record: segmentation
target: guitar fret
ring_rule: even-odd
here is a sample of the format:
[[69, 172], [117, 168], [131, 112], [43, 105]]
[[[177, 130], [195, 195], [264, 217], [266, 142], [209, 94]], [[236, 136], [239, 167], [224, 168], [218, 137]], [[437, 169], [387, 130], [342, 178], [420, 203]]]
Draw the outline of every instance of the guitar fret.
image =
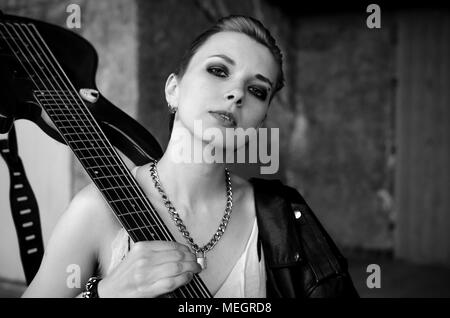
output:
[[35, 89], [34, 94], [37, 98], [43, 98], [47, 96], [68, 96], [66, 95], [74, 96], [72, 95], [76, 96], [78, 95], [76, 92], [67, 90], [36, 90]]
[[82, 105], [76, 100], [63, 99], [47, 100], [42, 100], [38, 99], [42, 106], [47, 107], [58, 106], [58, 108], [61, 108], [63, 105], [66, 109], [67, 108], [67, 104], [70, 106], [76, 106], [80, 108]]
[[[130, 202], [137, 200], [142, 200], [142, 198], [140, 197], [129, 197], [122, 199], [108, 200], [113, 203], [118, 202]], [[132, 203], [135, 204], [134, 202]]]
[[[64, 116], [67, 118], [62, 118], [52, 115], [50, 115], [53, 121], [60, 126], [65, 127], [80, 127], [84, 126], [85, 127], [89, 127], [86, 125], [90, 125], [92, 121], [90, 118], [74, 118], [72, 114], [68, 114]], [[69, 125], [59, 125], [61, 123], [69, 123]]]
[[[89, 117], [87, 113], [79, 112], [75, 109], [74, 108], [66, 109], [61, 109], [55, 110], [57, 109], [46, 108], [47, 114], [48, 112], [49, 117], [53, 118], [56, 120], [72, 120], [77, 121], [81, 119], [93, 121], [92, 117]], [[59, 111], [59, 113], [56, 112]]]
[[66, 118], [70, 116], [72, 119], [75, 116], [82, 118], [92, 118], [85, 112], [84, 112], [80, 109], [73, 108], [69, 109], [67, 109], [47, 108], [46, 111], [51, 118], [57, 118], [66, 117]]
[[[67, 125], [63, 125], [57, 122], [56, 121], [56, 126], [61, 129], [73, 129], [82, 127], [83, 126]], [[80, 134], [86, 134], [86, 132], [80, 132]], [[93, 133], [95, 132], [90, 132]]]
[[69, 111], [68, 112], [59, 114], [51, 114], [50, 112], [49, 117], [54, 121], [72, 121], [77, 122], [81, 121], [86, 122], [92, 121], [92, 119], [81, 113], [73, 113]]
[[44, 106], [58, 106], [60, 109], [62, 105], [63, 106], [67, 108], [67, 105], [73, 106], [77, 106], [79, 108], [84, 106], [80, 101], [80, 100], [72, 96], [50, 96], [48, 97], [43, 98], [41, 97], [37, 97], [38, 102]]
[[[91, 144], [93, 143], [91, 142], [105, 142], [105, 140], [101, 139], [97, 139], [93, 138], [95, 139], [85, 139], [73, 140], [69, 140], [69, 143], [87, 142]], [[67, 135], [74, 135], [69, 133], [70, 134], [64, 134]]]
[[79, 101], [77, 97], [76, 99], [76, 96], [48, 96], [50, 97], [44, 96], [46, 97], [39, 97], [37, 98], [41, 101], [48, 101], [53, 102], [57, 99], [66, 100], [72, 100], [77, 102]]
[[[82, 111], [82, 109], [78, 109], [74, 108], [69, 110], [68, 109], [56, 108], [51, 108], [47, 110], [48, 112], [57, 113], [67, 114], [68, 111], [70, 115], [71, 114], [80, 110]], [[88, 113], [82, 112], [79, 114], [84, 115]]]
[[[77, 129], [71, 132], [67, 131], [68, 134], [71, 133], [75, 134], [78, 129], [85, 127], [87, 127], [86, 125], [78, 126], [74, 124], [65, 125], [60, 122], [56, 122], [55, 124], [58, 128], [63, 129], [69, 130], [72, 129]], [[89, 131], [83, 130], [85, 131], [81, 131], [77, 134], [84, 134], [91, 133], [89, 134], [97, 133], [99, 132], [94, 131]]]
[[107, 173], [111, 173], [111, 171], [116, 171], [118, 167], [119, 169], [119, 171], [124, 172], [124, 170], [120, 170], [123, 168], [121, 166], [113, 164], [114, 163], [109, 164], [109, 163], [106, 165], [93, 165], [87, 168], [88, 170], [93, 172], [94, 174], [98, 174], [99, 172], [103, 172], [103, 170], [106, 170]]
[[117, 174], [119, 175], [106, 176], [94, 177], [94, 179], [105, 179], [109, 178], [113, 179], [117, 177], [128, 177], [128, 175], [122, 174]]
[[120, 212], [120, 216], [133, 215], [138, 215], [139, 213], [139, 215], [143, 214], [142, 215], [148, 212], [147, 210], [136, 210], [138, 211], [124, 212]]
[[[139, 227], [140, 226], [132, 228], [127, 228], [128, 231], [135, 231], [139, 230], [140, 231], [145, 230], [149, 230], [149, 228], [147, 226]], [[155, 234], [151, 232], [148, 234], [151, 234], [153, 237]]]
[[96, 169], [109, 168], [113, 168], [118, 167], [122, 168], [122, 166], [117, 164], [112, 164], [108, 165], [100, 165], [87, 167], [87, 169], [92, 170]]
[[99, 189], [102, 191], [107, 191], [119, 189], [121, 190], [129, 188], [127, 189], [135, 189], [135, 187], [131, 185], [124, 185], [122, 186], [115, 186]]
[[[86, 135], [86, 132], [84, 131], [80, 132], [68, 133], [64, 133], [65, 136], [78, 136], [82, 135], [80, 136]], [[78, 141], [90, 141], [95, 139], [78, 139]], [[87, 132], [93, 134], [98, 134], [98, 132], [94, 131], [96, 132]], [[98, 138], [96, 139], [94, 140], [103, 140]], [[77, 141], [76, 139], [75, 141]]]
[[87, 156], [83, 156], [82, 158], [79, 158], [83, 160], [94, 159], [114, 159], [116, 158], [110, 155], [106, 154], [106, 155]]
[[74, 151], [84, 151], [95, 150], [99, 149], [100, 150], [104, 149], [107, 150], [111, 150], [111, 147], [94, 146], [90, 147], [80, 148], [73, 148]]

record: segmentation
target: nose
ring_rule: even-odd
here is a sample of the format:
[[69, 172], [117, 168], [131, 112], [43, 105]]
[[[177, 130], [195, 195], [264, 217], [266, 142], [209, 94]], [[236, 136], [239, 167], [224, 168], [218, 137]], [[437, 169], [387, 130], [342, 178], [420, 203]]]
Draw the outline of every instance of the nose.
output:
[[242, 105], [243, 93], [241, 89], [233, 89], [225, 94], [225, 98], [226, 100], [236, 104], [237, 106], [241, 106]]

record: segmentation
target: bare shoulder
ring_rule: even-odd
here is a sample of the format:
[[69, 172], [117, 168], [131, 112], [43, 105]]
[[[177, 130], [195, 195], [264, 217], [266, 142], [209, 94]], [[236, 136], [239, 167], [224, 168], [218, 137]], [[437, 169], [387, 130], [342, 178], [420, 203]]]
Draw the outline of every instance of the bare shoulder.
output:
[[75, 288], [66, 284], [68, 273], [73, 270], [80, 275], [80, 281], [85, 283], [95, 270], [97, 263], [98, 254], [105, 236], [111, 231], [113, 224], [110, 209], [94, 185], [88, 185], [76, 194], [54, 228], [49, 240], [46, 244], [44, 256], [38, 272], [23, 297], [73, 297], [79, 293], [81, 284]]
[[73, 206], [86, 208], [90, 210], [101, 209], [106, 209], [107, 205], [102, 196], [100, 192], [93, 183], [89, 183], [76, 194], [72, 200], [70, 205]]
[[45, 252], [39, 270], [23, 296], [28, 297], [74, 297], [80, 292], [81, 284], [71, 285], [66, 283], [69, 274], [74, 270], [73, 274], [78, 274], [81, 282], [85, 282], [94, 271], [101, 242], [101, 237], [104, 233], [104, 228], [109, 226], [108, 206], [102, 199], [101, 195], [93, 185], [88, 185], [76, 194], [65, 211], [61, 215], [45, 247]]
[[84, 210], [92, 212], [92, 217], [101, 218], [111, 218], [113, 215], [111, 210], [107, 202], [98, 189], [93, 183], [89, 183], [76, 194], [72, 200], [71, 205], [85, 209]]
[[[81, 222], [90, 224], [89, 225], [90, 232], [94, 232], [105, 236], [105, 234], [117, 231], [120, 227], [111, 209], [97, 188], [92, 182], [79, 191], [74, 197], [68, 209], [65, 213], [72, 214], [77, 214], [76, 218], [80, 219]], [[101, 239], [101, 237], [97, 237], [97, 239]]]

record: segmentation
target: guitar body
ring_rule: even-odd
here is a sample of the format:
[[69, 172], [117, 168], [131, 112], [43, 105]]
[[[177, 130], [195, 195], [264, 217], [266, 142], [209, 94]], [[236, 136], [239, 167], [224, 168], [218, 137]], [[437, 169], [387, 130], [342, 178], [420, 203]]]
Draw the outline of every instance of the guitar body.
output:
[[[47, 134], [59, 142], [66, 143], [43, 111], [40, 106], [35, 103], [33, 96], [33, 84], [16, 58], [7, 51], [6, 44], [2, 42], [0, 37], [0, 134], [9, 131], [14, 120], [21, 119], [27, 119], [34, 122]], [[98, 63], [98, 57], [96, 51], [88, 41], [76, 34], [63, 28], [31, 19], [6, 15], [1, 18], [11, 23], [31, 23], [35, 25], [67, 76], [77, 91], [84, 88], [98, 90], [95, 83], [95, 79]], [[136, 165], [141, 165], [147, 162], [150, 157], [155, 158], [162, 156], [162, 150], [159, 144], [152, 134], [127, 114], [115, 106], [99, 93], [98, 100], [94, 103], [85, 102], [89, 109], [111, 142]]]

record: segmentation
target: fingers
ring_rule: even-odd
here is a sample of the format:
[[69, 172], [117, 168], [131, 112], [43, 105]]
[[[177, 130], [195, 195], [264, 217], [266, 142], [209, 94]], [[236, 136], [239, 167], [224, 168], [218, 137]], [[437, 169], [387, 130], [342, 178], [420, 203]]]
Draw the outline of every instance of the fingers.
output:
[[176, 242], [160, 241], [147, 241], [145, 242], [139, 242], [134, 245], [130, 254], [133, 254], [131, 258], [128, 257], [130, 264], [133, 264], [133, 286], [138, 293], [138, 297], [155, 297], [170, 292], [181, 286], [186, 284], [192, 279], [194, 274], [198, 273], [202, 270], [201, 266], [197, 263], [195, 254], [191, 252], [187, 246]]
[[201, 271], [201, 266], [194, 261], [189, 261], [185, 262], [175, 262], [167, 263], [155, 266], [152, 271], [148, 275], [145, 280], [139, 284], [139, 292], [152, 296], [159, 295], [172, 291], [188, 283], [193, 278], [193, 274]]
[[184, 261], [182, 262], [175, 262], [165, 263], [158, 265], [154, 266], [144, 279], [151, 283], [152, 283], [163, 278], [176, 276], [181, 275], [188, 272], [194, 273], [198, 273], [202, 270], [200, 265], [194, 261]]
[[189, 283], [193, 277], [193, 274], [188, 272], [184, 274], [173, 277], [170, 277], [162, 279], [156, 282], [153, 286], [155, 289], [159, 291], [157, 296], [169, 293], [180, 287]]
[[178, 250], [168, 250], [170, 251], [165, 251], [157, 252], [153, 253], [151, 257], [152, 258], [151, 262], [153, 265], [157, 265], [165, 263], [177, 262], [188, 261], [192, 262], [196, 262], [196, 256], [192, 253], [189, 251], [190, 252], [186, 252]]
[[133, 252], [135, 256], [139, 259], [145, 259], [147, 262], [146, 266], [150, 266], [173, 262], [192, 261], [196, 261], [196, 256], [184, 245], [178, 243], [172, 244], [175, 242], [159, 242], [155, 244], [141, 244], [137, 246]]
[[179, 250], [187, 252], [190, 252], [189, 248], [185, 245], [181, 244], [177, 242], [169, 241], [139, 241], [134, 244], [132, 250], [134, 250], [140, 252], [148, 252], [152, 251], [153, 252], [169, 250]]

